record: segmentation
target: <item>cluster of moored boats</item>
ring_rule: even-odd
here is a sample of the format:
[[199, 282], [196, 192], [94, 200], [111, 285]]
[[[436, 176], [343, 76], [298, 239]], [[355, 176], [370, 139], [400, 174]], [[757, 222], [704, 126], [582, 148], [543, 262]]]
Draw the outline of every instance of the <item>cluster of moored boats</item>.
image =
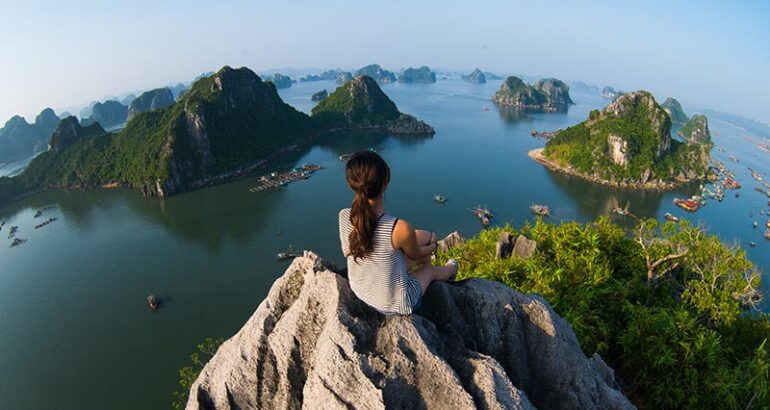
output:
[[300, 167], [298, 167], [286, 172], [273, 172], [268, 175], [260, 176], [258, 185], [249, 189], [250, 192], [255, 193], [270, 189], [277, 188], [287, 185], [290, 183], [309, 178], [317, 171], [325, 168], [323, 166], [314, 164], [304, 164]]
[[[11, 225], [8, 231], [8, 239], [12, 239], [9, 247], [15, 247], [24, 244], [28, 240], [17, 236], [19, 232], [19, 227], [16, 225]], [[35, 225], [34, 229], [39, 229], [59, 219], [55, 217], [52, 217], [47, 220], [39, 224]], [[34, 218], [38, 218], [43, 215], [46, 208], [40, 208], [35, 212]], [[6, 223], [5, 221], [0, 221], [0, 232], [5, 227]]]

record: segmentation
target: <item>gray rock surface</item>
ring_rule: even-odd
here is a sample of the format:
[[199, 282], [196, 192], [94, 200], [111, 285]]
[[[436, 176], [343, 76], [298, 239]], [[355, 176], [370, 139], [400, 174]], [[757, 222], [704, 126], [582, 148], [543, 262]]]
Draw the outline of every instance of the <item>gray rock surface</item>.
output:
[[460, 234], [456, 230], [448, 235], [444, 238], [438, 241], [438, 245], [437, 250], [440, 252], [445, 252], [463, 243], [465, 241]]
[[615, 386], [611, 371], [597, 355], [588, 360], [583, 353], [569, 324], [557, 316], [545, 300], [538, 296], [521, 294], [500, 283], [476, 279], [455, 283], [434, 283], [425, 294], [422, 307], [414, 315], [385, 317], [358, 300], [349, 288], [347, 279], [333, 272], [325, 262], [310, 252], [297, 259], [273, 285], [268, 295], [240, 331], [221, 346], [191, 388], [187, 409], [384, 409], [388, 408], [431, 409], [624, 409], [633, 407]]
[[516, 240], [515, 245], [513, 249], [513, 254], [518, 256], [522, 258], [528, 258], [534, 255], [537, 246], [537, 242], [529, 239], [522, 235], [519, 235]]
[[501, 260], [510, 256], [514, 246], [514, 242], [511, 233], [505, 231], [500, 233], [496, 246], [496, 257]]

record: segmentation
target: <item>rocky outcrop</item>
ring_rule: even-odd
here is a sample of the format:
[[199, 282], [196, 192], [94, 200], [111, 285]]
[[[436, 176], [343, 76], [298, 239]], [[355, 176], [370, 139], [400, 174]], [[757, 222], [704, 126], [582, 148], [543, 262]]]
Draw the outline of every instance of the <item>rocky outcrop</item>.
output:
[[279, 73], [275, 73], [274, 75], [266, 77], [266, 81], [270, 81], [275, 85], [277, 89], [289, 88], [294, 81], [288, 76], [283, 75]]
[[311, 95], [311, 101], [319, 101], [323, 100], [328, 97], [328, 93], [325, 89]]
[[554, 108], [563, 107], [574, 104], [569, 94], [569, 87], [567, 84], [560, 80], [552, 78], [542, 79], [537, 82], [535, 87], [543, 91], [548, 97], [548, 105]]
[[668, 97], [661, 105], [661, 106], [669, 115], [673, 124], [683, 124], [688, 121], [688, 117], [685, 113], [680, 103], [676, 99]]
[[605, 86], [602, 90], [601, 92], [601, 96], [607, 98], [611, 99], [615, 99], [624, 94], [624, 92], [615, 90], [614, 88], [609, 86]]
[[325, 71], [320, 74], [316, 75], [312, 74], [301, 77], [299, 81], [304, 82], [325, 81], [336, 80], [341, 75], [347, 73], [348, 75], [351, 73], [341, 70], [335, 69]]
[[473, 83], [483, 84], [486, 83], [486, 76], [480, 69], [476, 68], [474, 71], [467, 75], [463, 75], [462, 78], [464, 80]]
[[476, 279], [455, 283], [433, 283], [424, 296], [422, 306], [414, 315], [385, 317], [356, 298], [344, 276], [334, 272], [334, 268], [310, 252], [297, 259], [273, 285], [267, 297], [237, 334], [222, 344], [191, 387], [187, 409], [291, 409], [308, 408], [341, 409], [429, 408], [441, 409], [627, 409], [634, 408], [618, 389], [612, 371], [597, 354], [588, 359], [583, 353], [569, 324], [558, 316], [541, 296], [519, 293], [500, 283]]
[[344, 84], [352, 80], [354, 78], [353, 77], [352, 73], [346, 71], [346, 72], [339, 73], [336, 78], [336, 83], [339, 84]]
[[56, 127], [60, 119], [51, 108], [46, 108], [37, 115], [34, 122], [30, 124], [23, 117], [16, 115], [9, 119], [0, 130], [0, 163], [17, 161], [31, 156], [36, 153], [45, 150], [52, 132]]
[[414, 68], [410, 67], [405, 70], [398, 78], [398, 82], [405, 83], [436, 83], [436, 77], [435, 73], [431, 71], [429, 67], [423, 66], [419, 68]]
[[669, 189], [690, 181], [704, 178], [708, 167], [710, 144], [683, 144], [671, 138], [671, 121], [669, 116], [649, 92], [640, 90], [620, 96], [601, 110], [593, 110], [586, 121], [557, 132], [547, 142], [544, 150], [536, 150], [529, 152], [532, 158], [552, 169], [572, 175], [579, 176], [593, 182], [616, 187], [633, 188]]
[[92, 113], [90, 117], [82, 121], [82, 125], [89, 125], [97, 121], [101, 126], [109, 128], [118, 125], [123, 124], [127, 121], [128, 111], [128, 107], [117, 101], [113, 100], [109, 100], [104, 102], [99, 102], [93, 106]]
[[57, 127], [51, 135], [49, 146], [50, 151], [54, 153], [59, 153], [72, 145], [82, 139], [106, 133], [99, 123], [94, 123], [88, 126], [81, 126], [76, 117], [71, 116], [61, 120]]
[[168, 88], [159, 88], [145, 92], [131, 102], [128, 111], [128, 120], [141, 113], [164, 108], [174, 104], [174, 97], [172, 91]]
[[385, 128], [386, 131], [392, 134], [403, 135], [434, 135], [435, 131], [433, 127], [409, 114], [400, 114], [400, 116], [395, 120], [388, 123]]
[[372, 64], [361, 68], [355, 72], [354, 76], [357, 77], [364, 75], [370, 77], [376, 81], [381, 84], [385, 84], [392, 83], [396, 81], [396, 76], [391, 72], [387, 70], [383, 69], [377, 64]]
[[378, 129], [397, 134], [431, 135], [435, 133], [432, 127], [410, 115], [400, 113], [395, 104], [381, 89], [376, 81], [368, 76], [362, 75], [337, 88], [334, 92], [312, 109], [312, 116], [322, 129], [328, 130], [349, 129]]
[[553, 111], [560, 111], [566, 109], [569, 105], [574, 104], [569, 95], [569, 86], [560, 80], [552, 79], [544, 79], [539, 81], [533, 85], [526, 84], [519, 78], [515, 76], [510, 76], [503, 83], [499, 91], [492, 97], [492, 101], [498, 104], [514, 107], [518, 109]]
[[689, 144], [702, 144], [711, 145], [712, 143], [707, 117], [703, 115], [694, 115], [691, 119], [684, 124], [678, 131], [678, 134], [684, 138]]

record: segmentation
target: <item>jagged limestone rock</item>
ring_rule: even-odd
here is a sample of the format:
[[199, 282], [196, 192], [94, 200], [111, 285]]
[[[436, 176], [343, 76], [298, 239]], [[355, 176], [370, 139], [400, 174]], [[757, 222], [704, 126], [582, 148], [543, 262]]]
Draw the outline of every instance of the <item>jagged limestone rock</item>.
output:
[[448, 235], [444, 238], [438, 241], [438, 246], [437, 248], [438, 252], [446, 252], [451, 249], [462, 244], [464, 240], [457, 230]]
[[295, 260], [283, 276], [276, 280], [266, 298], [239, 332], [221, 346], [191, 387], [187, 409], [376, 409], [399, 408], [454, 409], [629, 409], [633, 407], [617, 388], [611, 371], [597, 354], [589, 359], [584, 355], [569, 324], [555, 313], [541, 296], [521, 294], [500, 283], [477, 279], [454, 283], [433, 283], [425, 295], [422, 307], [414, 315], [385, 317], [356, 298], [344, 277], [333, 272], [323, 260], [309, 252]]
[[513, 254], [525, 259], [533, 256], [536, 250], [537, 242], [529, 239], [522, 235], [519, 235], [516, 240], [515, 245], [513, 249]]
[[500, 233], [498, 240], [496, 244], [496, 257], [499, 259], [503, 259], [509, 257], [512, 251], [513, 251], [514, 243], [511, 233], [505, 231]]

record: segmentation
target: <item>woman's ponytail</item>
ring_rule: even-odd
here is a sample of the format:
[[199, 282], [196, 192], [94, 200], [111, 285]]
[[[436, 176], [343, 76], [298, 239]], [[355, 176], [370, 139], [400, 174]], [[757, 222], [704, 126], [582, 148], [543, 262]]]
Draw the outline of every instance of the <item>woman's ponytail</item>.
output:
[[346, 167], [346, 179], [349, 186], [355, 193], [351, 206], [350, 221], [353, 228], [349, 237], [349, 253], [355, 259], [364, 257], [373, 248], [373, 238], [379, 215], [376, 214], [370, 201], [380, 196], [383, 190], [390, 179], [390, 169], [382, 158], [374, 152], [364, 151], [353, 155], [348, 161]]

